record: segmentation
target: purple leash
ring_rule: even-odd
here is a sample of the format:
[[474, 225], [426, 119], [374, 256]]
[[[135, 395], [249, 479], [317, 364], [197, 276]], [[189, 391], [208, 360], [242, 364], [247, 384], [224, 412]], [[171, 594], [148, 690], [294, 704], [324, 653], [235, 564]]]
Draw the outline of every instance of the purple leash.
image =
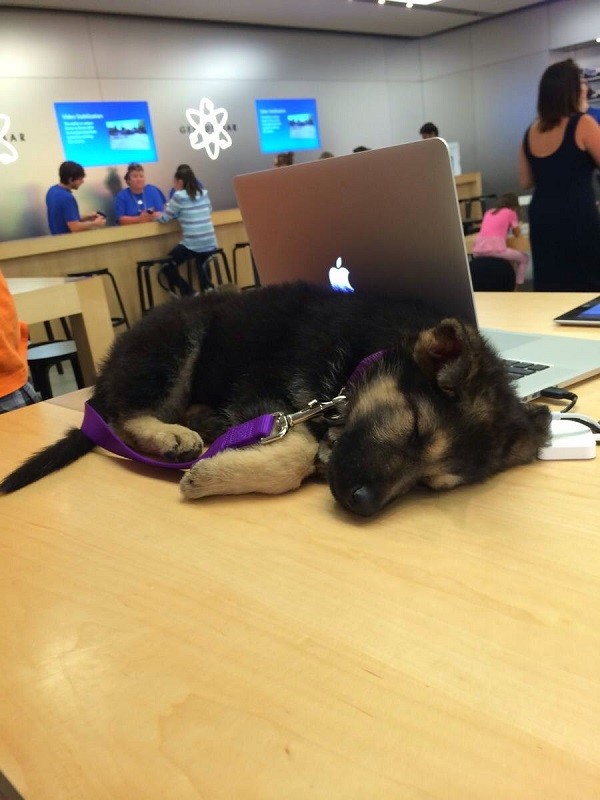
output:
[[172, 469], [188, 469], [199, 460], [211, 457], [224, 450], [254, 444], [269, 436], [272, 432], [276, 416], [272, 414], [263, 415], [230, 429], [216, 439], [208, 449], [202, 455], [191, 461], [185, 462], [162, 461], [145, 456], [132, 449], [121, 440], [112, 430], [97, 412], [86, 401], [84, 411], [84, 417], [81, 429], [84, 434], [97, 445], [114, 454], [143, 463], [148, 465]]
[[[330, 409], [341, 409], [345, 404], [346, 400], [343, 389], [341, 394], [331, 400], [321, 402], [312, 400], [304, 410], [291, 414], [280, 412], [265, 414], [231, 428], [217, 438], [203, 454], [191, 461], [183, 462], [163, 461], [146, 456], [130, 448], [108, 425], [89, 403], [85, 403], [81, 431], [95, 444], [114, 454], [152, 466], [170, 469], [187, 470], [200, 460], [210, 458], [225, 450], [243, 447], [259, 443], [266, 444], [281, 438], [295, 425], [308, 420]], [[352, 373], [347, 385], [351, 386], [370, 365], [381, 358], [386, 351], [378, 351], [363, 359]]]

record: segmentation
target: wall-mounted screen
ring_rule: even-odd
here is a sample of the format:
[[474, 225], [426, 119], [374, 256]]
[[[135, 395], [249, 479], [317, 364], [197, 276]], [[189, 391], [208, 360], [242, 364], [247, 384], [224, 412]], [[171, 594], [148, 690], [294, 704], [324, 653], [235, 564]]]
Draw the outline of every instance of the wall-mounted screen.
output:
[[260, 149], [262, 153], [273, 153], [317, 149], [321, 148], [318, 120], [316, 99], [307, 98], [294, 98], [292, 99], [259, 99], [255, 100]]
[[65, 159], [77, 162], [86, 167], [105, 166], [127, 164], [131, 162], [154, 162], [158, 160], [148, 105], [140, 100], [121, 102], [55, 103], [54, 106], [64, 152]]

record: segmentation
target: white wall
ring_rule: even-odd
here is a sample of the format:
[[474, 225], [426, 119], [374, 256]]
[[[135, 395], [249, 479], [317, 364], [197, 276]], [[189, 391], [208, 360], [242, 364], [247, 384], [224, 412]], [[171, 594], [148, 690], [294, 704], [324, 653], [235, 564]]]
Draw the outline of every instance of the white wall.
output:
[[[525, 130], [535, 115], [538, 82], [542, 73], [551, 62], [573, 57], [583, 66], [600, 66], [600, 45], [591, 42], [600, 32], [600, 2], [596, 0], [565, 0], [539, 6], [427, 39], [420, 44], [423, 73], [424, 115], [434, 120], [445, 138], [460, 141], [462, 171], [482, 171], [484, 191], [500, 193], [517, 189], [517, 152]], [[586, 50], [580, 49], [583, 42], [590, 43]]]
[[[63, 157], [52, 103], [59, 101], [148, 100], [161, 161], [146, 166], [149, 180], [167, 191], [176, 164], [187, 160], [209, 188], [215, 209], [235, 206], [232, 181], [234, 174], [269, 167], [273, 158], [259, 153], [253, 101], [258, 97], [317, 97], [323, 148], [343, 155], [360, 143], [374, 148], [417, 138], [421, 123], [433, 119], [446, 139], [460, 141], [463, 171], [482, 171], [485, 191], [502, 192], [516, 187], [516, 153], [523, 131], [533, 117], [538, 79], [549, 62], [572, 55], [600, 67], [600, 46], [575, 50], [586, 38], [600, 33], [600, 3], [595, 0], [563, 0], [416, 42], [380, 37], [279, 30], [149, 19], [0, 8], [0, 111], [11, 116], [11, 133], [25, 138], [16, 142], [19, 160], [0, 167], [0, 240], [46, 234], [44, 191], [57, 180], [57, 168]], [[180, 127], [186, 125], [185, 108], [197, 106], [204, 95], [228, 109], [234, 144], [213, 163], [203, 151], [193, 151]], [[111, 214], [113, 189], [124, 169], [91, 168], [77, 196], [82, 214], [100, 208]], [[298, 162], [316, 158], [318, 151], [298, 155]]]

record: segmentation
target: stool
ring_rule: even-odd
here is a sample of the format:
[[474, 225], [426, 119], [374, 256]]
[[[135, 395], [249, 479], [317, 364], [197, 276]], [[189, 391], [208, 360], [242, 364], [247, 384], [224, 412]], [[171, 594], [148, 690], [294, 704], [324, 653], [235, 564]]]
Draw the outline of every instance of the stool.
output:
[[154, 301], [151, 278], [151, 271], [152, 267], [156, 266], [160, 269], [164, 265], [171, 261], [167, 258], [165, 259], [155, 259], [136, 262], [137, 266], [136, 271], [141, 310], [143, 315], [147, 313], [154, 305]]
[[488, 256], [472, 256], [469, 262], [469, 266], [473, 288], [474, 291], [514, 291], [516, 282], [515, 271], [511, 262], [504, 258]]
[[[219, 287], [223, 285], [223, 280], [221, 272], [221, 266], [218, 259], [220, 259], [227, 278], [227, 282], [231, 284], [233, 282], [227, 256], [222, 248], [216, 248], [204, 263], [207, 268], [213, 267]], [[200, 281], [200, 275], [199, 266], [197, 262], [198, 276]]]
[[56, 366], [65, 361], [70, 361], [78, 388], [84, 388], [85, 385], [79, 363], [75, 342], [68, 340], [59, 340], [38, 344], [29, 344], [27, 354], [27, 358], [33, 384], [44, 400], [53, 397], [49, 374], [50, 367]]
[[237, 266], [237, 262], [238, 252], [243, 249], [248, 248], [250, 256], [254, 279], [254, 283], [248, 286], [242, 287], [244, 289], [260, 287], [260, 280], [252, 252], [249, 242], [241, 242], [235, 244], [233, 251], [234, 282], [237, 284], [238, 275]]
[[122, 316], [118, 317], [111, 317], [113, 327], [117, 327], [124, 324], [129, 329], [130, 326], [124, 305], [115, 279], [111, 272], [107, 268], [87, 271], [67, 273], [67, 277], [74, 277], [107, 276], [111, 281], [119, 308]]
[[[48, 341], [55, 341], [55, 337], [50, 319], [43, 322]], [[70, 340], [72, 339], [72, 335], [68, 325], [67, 319], [64, 317], [59, 318], [66, 339]], [[59, 362], [56, 366], [59, 374], [63, 375], [63, 368], [62, 363]]]

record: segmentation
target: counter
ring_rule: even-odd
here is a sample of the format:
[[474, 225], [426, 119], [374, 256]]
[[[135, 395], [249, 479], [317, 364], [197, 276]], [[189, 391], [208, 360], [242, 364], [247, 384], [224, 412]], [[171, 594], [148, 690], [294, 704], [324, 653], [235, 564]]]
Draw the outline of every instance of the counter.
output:
[[[177, 222], [166, 223], [151, 222], [137, 225], [116, 226], [80, 233], [38, 237], [0, 243], [0, 267], [6, 278], [37, 277], [61, 277], [70, 272], [107, 268], [113, 272], [131, 322], [140, 319], [141, 313], [136, 277], [136, 261], [164, 257], [182, 238], [181, 229]], [[212, 216], [219, 246], [224, 249], [232, 268], [233, 248], [236, 243], [248, 240], [239, 209], [215, 211]], [[239, 281], [242, 286], [252, 283], [252, 273], [246, 250], [239, 266]], [[112, 289], [107, 283], [107, 294], [113, 315], [118, 317], [118, 309], [114, 301]], [[158, 299], [167, 297], [160, 289], [155, 293]]]

